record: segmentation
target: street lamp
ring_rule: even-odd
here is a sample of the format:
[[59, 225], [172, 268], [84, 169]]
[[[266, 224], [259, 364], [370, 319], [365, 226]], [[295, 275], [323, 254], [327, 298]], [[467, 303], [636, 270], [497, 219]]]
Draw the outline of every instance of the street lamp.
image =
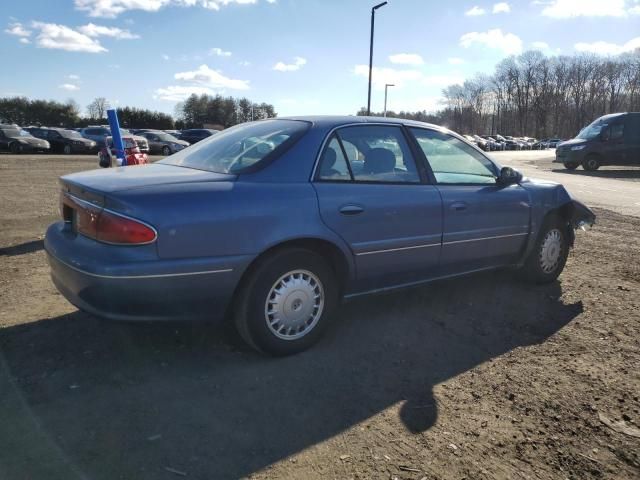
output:
[[384, 112], [383, 116], [386, 117], [387, 115], [387, 90], [390, 86], [392, 87], [396, 85], [392, 84], [385, 84], [385, 89], [384, 108]]
[[369, 70], [368, 97], [367, 110], [367, 115], [370, 115], [371, 94], [372, 72], [373, 48], [374, 35], [375, 13], [376, 10], [386, 5], [389, 2], [385, 1], [372, 7], [371, 12], [371, 19], [370, 42], [370, 47]]

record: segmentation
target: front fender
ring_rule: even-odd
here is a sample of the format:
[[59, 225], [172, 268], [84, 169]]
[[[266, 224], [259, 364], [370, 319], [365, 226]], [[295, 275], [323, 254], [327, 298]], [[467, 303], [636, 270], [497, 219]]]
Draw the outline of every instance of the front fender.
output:
[[594, 212], [580, 201], [572, 200], [568, 205], [569, 214], [566, 218], [568, 219], [570, 225], [575, 229], [580, 228], [584, 228], [585, 224], [591, 226], [595, 224], [596, 216]]

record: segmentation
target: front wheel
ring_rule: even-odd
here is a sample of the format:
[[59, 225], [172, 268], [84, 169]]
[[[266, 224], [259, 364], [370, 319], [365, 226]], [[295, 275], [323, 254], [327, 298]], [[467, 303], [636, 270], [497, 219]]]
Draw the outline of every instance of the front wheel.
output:
[[167, 156], [171, 155], [171, 150], [168, 146], [164, 146], [162, 149], [162, 154], [165, 156]]
[[563, 270], [567, 259], [569, 250], [568, 225], [555, 216], [545, 221], [540, 231], [534, 247], [522, 268], [522, 273], [527, 280], [540, 284], [549, 283], [557, 279], [560, 274]]
[[583, 162], [583, 166], [584, 170], [589, 171], [593, 171], [597, 170], [600, 166], [600, 161], [599, 157], [595, 154], [589, 154], [585, 159]]
[[244, 282], [234, 303], [234, 318], [237, 329], [244, 340], [255, 349], [273, 355], [281, 356], [297, 353], [307, 349], [319, 340], [328, 323], [328, 316], [337, 302], [338, 292], [334, 273], [321, 256], [309, 250], [296, 248], [280, 251], [259, 262]]
[[574, 162], [566, 162], [568, 163], [564, 163], [564, 167], [569, 170], [575, 170], [579, 165], [578, 163]]
[[10, 152], [14, 154], [18, 154], [22, 152], [22, 146], [17, 142], [13, 142], [10, 146]]

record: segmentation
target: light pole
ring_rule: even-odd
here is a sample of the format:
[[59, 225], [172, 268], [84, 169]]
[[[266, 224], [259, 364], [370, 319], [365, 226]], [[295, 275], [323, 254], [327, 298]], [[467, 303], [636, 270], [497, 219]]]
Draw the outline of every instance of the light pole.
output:
[[371, 94], [372, 72], [373, 48], [374, 35], [375, 13], [376, 10], [386, 5], [389, 2], [385, 1], [372, 7], [371, 12], [371, 18], [370, 41], [370, 47], [369, 70], [368, 95], [367, 110], [367, 115], [370, 115]]
[[384, 112], [383, 116], [386, 117], [387, 115], [387, 90], [390, 86], [392, 87], [396, 85], [392, 84], [385, 84], [385, 89], [384, 108]]

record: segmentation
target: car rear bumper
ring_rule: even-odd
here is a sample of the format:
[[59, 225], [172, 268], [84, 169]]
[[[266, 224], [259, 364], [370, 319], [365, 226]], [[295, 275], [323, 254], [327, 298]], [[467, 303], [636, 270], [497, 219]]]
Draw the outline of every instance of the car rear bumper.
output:
[[[82, 310], [102, 318], [121, 321], [198, 320], [217, 321], [223, 318], [241, 276], [250, 260], [244, 257], [233, 257], [198, 259], [197, 266], [192, 259], [150, 262], [145, 260], [138, 265], [129, 262], [122, 264], [115, 262], [103, 265], [95, 262], [86, 266], [84, 260], [86, 252], [75, 255], [73, 246], [64, 243], [73, 243], [58, 223], [48, 229], [45, 241], [45, 247], [54, 285], [67, 300]], [[101, 245], [94, 241], [99, 248], [122, 248], [115, 246]], [[84, 244], [93, 242], [88, 239], [83, 239]]]

